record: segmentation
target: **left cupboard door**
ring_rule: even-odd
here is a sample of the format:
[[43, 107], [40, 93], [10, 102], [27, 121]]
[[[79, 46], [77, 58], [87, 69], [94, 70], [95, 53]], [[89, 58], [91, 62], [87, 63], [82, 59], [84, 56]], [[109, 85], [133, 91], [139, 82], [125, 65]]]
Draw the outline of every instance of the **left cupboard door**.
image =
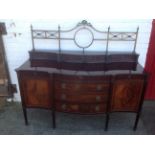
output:
[[43, 108], [48, 109], [52, 107], [52, 98], [51, 94], [53, 94], [52, 91], [52, 77], [50, 77], [48, 73], [43, 72], [31, 71], [23, 71], [19, 73], [18, 72], [18, 76], [20, 84], [20, 89], [22, 97], [22, 99], [26, 107], [33, 108]]

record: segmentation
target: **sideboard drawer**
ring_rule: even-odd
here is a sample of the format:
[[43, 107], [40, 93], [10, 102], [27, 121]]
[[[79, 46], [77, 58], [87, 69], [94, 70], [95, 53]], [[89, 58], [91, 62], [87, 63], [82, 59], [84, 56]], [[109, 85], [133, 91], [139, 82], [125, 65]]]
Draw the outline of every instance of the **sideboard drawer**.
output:
[[108, 98], [108, 92], [104, 93], [84, 93], [86, 94], [80, 93], [66, 93], [65, 91], [61, 91], [59, 92], [55, 92], [55, 100], [58, 101], [74, 102], [85, 103], [98, 103], [107, 102]]
[[87, 103], [84, 104], [80, 103], [82, 104], [76, 103], [70, 103], [70, 104], [66, 102], [56, 102], [56, 107], [57, 111], [64, 112], [78, 113], [85, 114], [94, 114], [101, 113], [105, 113], [106, 109], [106, 104], [101, 103], [99, 104], [93, 104], [89, 103], [85, 104]]
[[79, 82], [87, 83], [100, 82], [98, 83], [102, 82], [100, 83], [104, 82], [108, 82], [111, 78], [111, 76], [109, 75], [99, 75], [101, 76], [97, 75], [96, 76], [84, 75], [69, 75], [59, 74], [55, 74], [54, 77], [54, 81], [68, 82], [68, 83], [72, 82], [70, 83], [74, 82], [72, 83], [76, 82], [74, 83]]
[[89, 83], [75, 82], [70, 81], [70, 83], [68, 82], [64, 82], [56, 81], [55, 83], [55, 87], [56, 91], [65, 90], [63, 91], [72, 92], [105, 92], [109, 90], [109, 85], [108, 81], [107, 83], [102, 82], [102, 83], [97, 82], [93, 83]]

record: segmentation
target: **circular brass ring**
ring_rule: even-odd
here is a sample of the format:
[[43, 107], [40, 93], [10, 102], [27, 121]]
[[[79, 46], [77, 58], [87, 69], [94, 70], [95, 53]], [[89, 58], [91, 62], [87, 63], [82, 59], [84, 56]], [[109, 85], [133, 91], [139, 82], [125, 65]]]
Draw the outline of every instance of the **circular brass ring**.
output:
[[[89, 29], [85, 27], [79, 29], [75, 32], [74, 37], [74, 43], [80, 48], [87, 48], [91, 46], [94, 40], [94, 36], [92, 31]], [[85, 46], [80, 45], [77, 41], [77, 39], [78, 33], [82, 30], [87, 30], [91, 36], [91, 39], [90, 43], [89, 43]]]

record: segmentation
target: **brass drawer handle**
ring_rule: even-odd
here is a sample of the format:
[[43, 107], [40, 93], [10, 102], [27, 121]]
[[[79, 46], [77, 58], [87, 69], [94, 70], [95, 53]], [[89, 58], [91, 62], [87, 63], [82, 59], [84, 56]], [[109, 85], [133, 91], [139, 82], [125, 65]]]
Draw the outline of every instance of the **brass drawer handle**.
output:
[[95, 111], [99, 111], [100, 109], [101, 108], [97, 105], [95, 108]]
[[79, 106], [77, 105], [71, 105], [71, 109], [74, 110], [78, 110]]
[[62, 94], [61, 97], [62, 100], [65, 100], [66, 99], [66, 95], [64, 94]]
[[80, 85], [78, 84], [76, 84], [76, 89], [79, 89], [80, 87]]
[[97, 85], [96, 90], [97, 88], [97, 92], [98, 91], [102, 90], [102, 86], [101, 85]]
[[101, 97], [100, 96], [96, 96], [96, 100], [97, 102], [101, 101]]
[[61, 106], [64, 111], [67, 107], [66, 106], [66, 104], [62, 104], [62, 106]]
[[64, 83], [62, 83], [61, 86], [62, 89], [66, 89], [66, 84]]

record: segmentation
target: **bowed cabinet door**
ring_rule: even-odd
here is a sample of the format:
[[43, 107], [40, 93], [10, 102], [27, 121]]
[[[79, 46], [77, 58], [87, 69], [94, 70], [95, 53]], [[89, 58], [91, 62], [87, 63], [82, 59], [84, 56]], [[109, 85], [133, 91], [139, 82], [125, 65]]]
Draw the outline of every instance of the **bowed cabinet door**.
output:
[[25, 106], [31, 108], [47, 108], [47, 109], [52, 107], [51, 90], [52, 92], [51, 86], [52, 78], [51, 80], [48, 74], [48, 73], [41, 72], [29, 71], [24, 71], [17, 74], [21, 75], [19, 76], [20, 80], [20, 84], [22, 99]]
[[131, 75], [131, 77], [128, 77], [128, 75], [120, 75], [116, 76], [113, 82], [112, 98], [111, 103], [111, 112], [116, 111], [118, 111], [137, 112], [140, 105], [142, 94], [144, 86], [144, 76], [142, 75]]

